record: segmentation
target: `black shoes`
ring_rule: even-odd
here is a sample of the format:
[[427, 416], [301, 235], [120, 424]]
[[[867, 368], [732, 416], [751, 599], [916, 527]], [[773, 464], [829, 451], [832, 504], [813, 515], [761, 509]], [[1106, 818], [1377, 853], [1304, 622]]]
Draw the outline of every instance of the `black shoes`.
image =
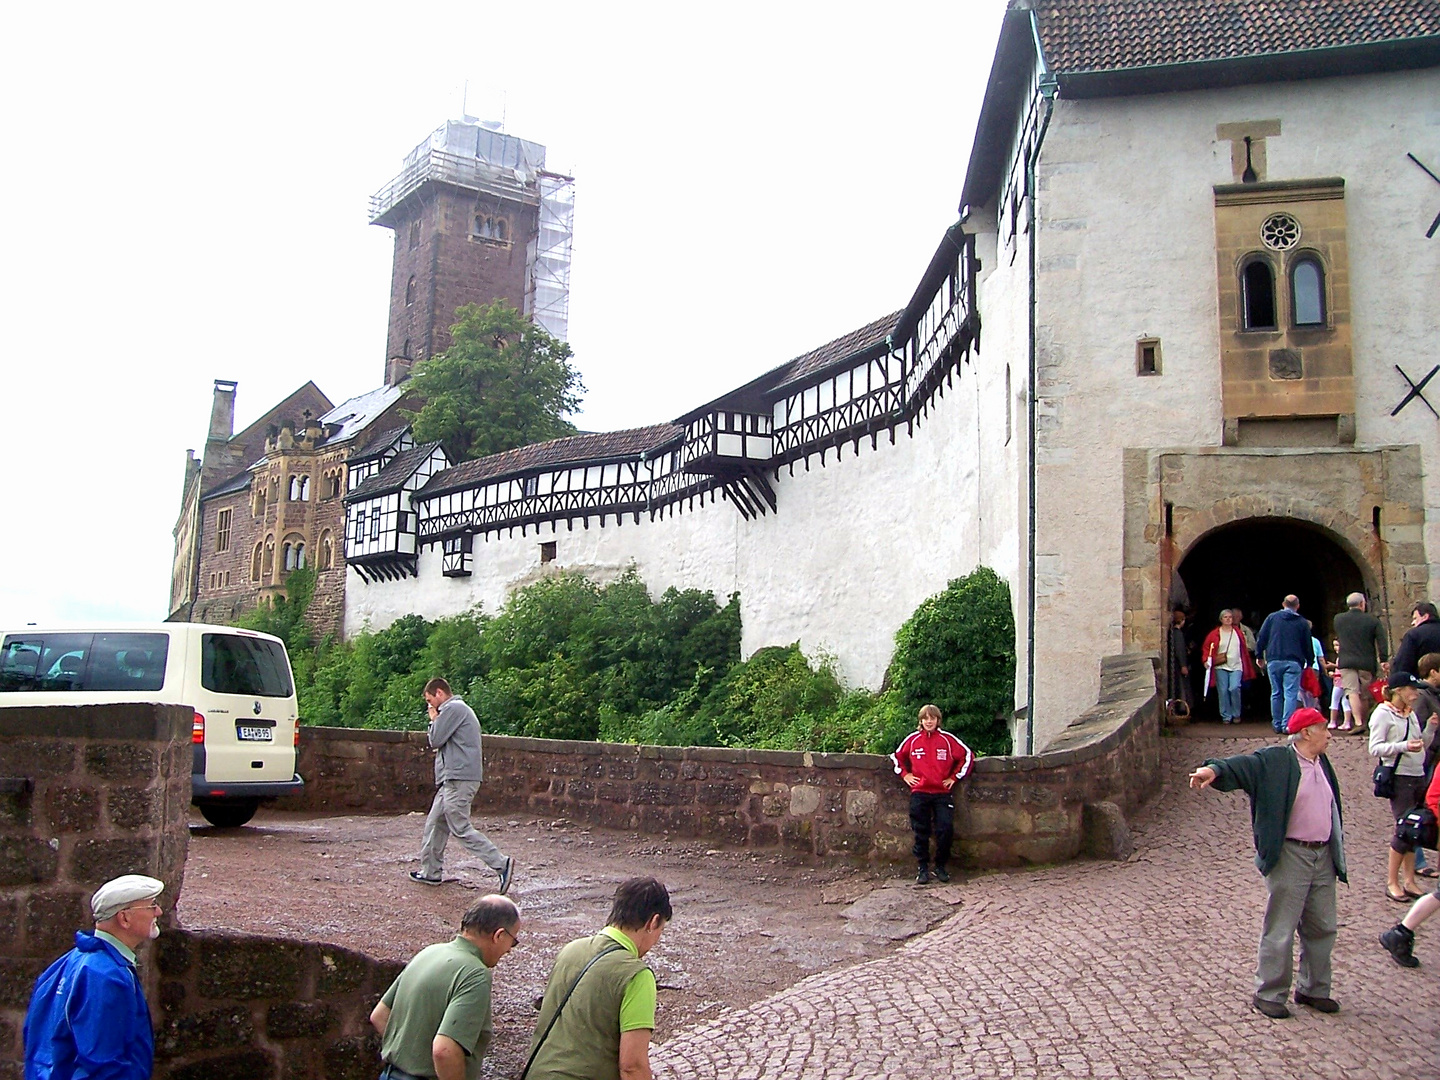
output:
[[1297, 1004], [1306, 1006], [1320, 1012], [1330, 1014], [1336, 1013], [1341, 1010], [1339, 1004], [1331, 998], [1325, 997], [1313, 997], [1296, 991], [1293, 998]]
[[1389, 952], [1396, 963], [1403, 967], [1415, 968], [1420, 966], [1420, 961], [1413, 956], [1414, 933], [1402, 923], [1379, 935], [1380, 944]]
[[942, 883], [949, 883], [950, 877], [947, 870], [943, 867], [937, 867], [933, 875], [936, 880]]
[[443, 879], [440, 877], [429, 877], [424, 875], [418, 871], [411, 871], [408, 876], [414, 881], [425, 884], [435, 886], [442, 884]]
[[1253, 1005], [1255, 1009], [1271, 1019], [1283, 1019], [1290, 1018], [1292, 1014], [1284, 1004], [1263, 999], [1256, 996], [1253, 1000]]
[[514, 861], [512, 857], [507, 857], [503, 868], [498, 871], [499, 877], [498, 893], [503, 896], [508, 892], [513, 876]]
[[919, 867], [916, 879], [916, 884], [921, 885], [929, 884], [931, 877], [927, 866], [923, 865]]

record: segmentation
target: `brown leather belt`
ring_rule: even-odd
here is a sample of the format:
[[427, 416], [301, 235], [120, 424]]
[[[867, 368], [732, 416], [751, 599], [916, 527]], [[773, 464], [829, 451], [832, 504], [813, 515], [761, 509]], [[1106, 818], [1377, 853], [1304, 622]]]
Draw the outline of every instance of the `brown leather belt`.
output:
[[1286, 842], [1295, 844], [1313, 849], [1325, 848], [1329, 846], [1330, 842], [1329, 840], [1318, 841], [1302, 840], [1287, 837]]

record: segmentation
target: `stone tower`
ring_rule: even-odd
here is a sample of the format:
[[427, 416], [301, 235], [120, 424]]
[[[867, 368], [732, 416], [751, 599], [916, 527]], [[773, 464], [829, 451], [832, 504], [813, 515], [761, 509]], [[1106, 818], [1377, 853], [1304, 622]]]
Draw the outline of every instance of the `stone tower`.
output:
[[545, 170], [545, 146], [502, 133], [495, 125], [466, 120], [445, 123], [406, 156], [401, 173], [371, 199], [371, 222], [393, 230], [395, 241], [386, 352], [385, 382], [392, 386], [405, 377], [413, 365], [446, 348], [457, 307], [502, 299], [530, 316], [551, 333], [564, 339], [567, 330], [569, 266], [573, 217], [573, 179]]

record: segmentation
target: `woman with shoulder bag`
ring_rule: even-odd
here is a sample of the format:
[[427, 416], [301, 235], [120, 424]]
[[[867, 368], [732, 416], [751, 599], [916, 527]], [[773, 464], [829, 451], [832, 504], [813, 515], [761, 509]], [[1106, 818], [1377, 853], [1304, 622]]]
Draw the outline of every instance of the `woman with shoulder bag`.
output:
[[[1379, 759], [1376, 775], [1377, 795], [1382, 793], [1386, 771], [1393, 773], [1393, 785], [1389, 797], [1392, 819], [1397, 821], [1417, 805], [1424, 790], [1424, 759], [1431, 732], [1422, 729], [1414, 715], [1413, 706], [1419, 695], [1420, 680], [1406, 672], [1394, 672], [1387, 682], [1386, 701], [1375, 709], [1370, 718], [1369, 752]], [[1414, 848], [1397, 836], [1391, 840], [1387, 873], [1386, 897], [1401, 904], [1421, 897], [1422, 891], [1414, 876]]]

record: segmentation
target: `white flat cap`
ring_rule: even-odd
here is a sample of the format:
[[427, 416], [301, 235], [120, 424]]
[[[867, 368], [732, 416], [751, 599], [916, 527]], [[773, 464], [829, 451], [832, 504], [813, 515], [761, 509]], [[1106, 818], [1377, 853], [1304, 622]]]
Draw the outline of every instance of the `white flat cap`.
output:
[[93, 895], [91, 903], [93, 917], [97, 923], [110, 919], [122, 909], [137, 901], [151, 899], [159, 895], [165, 887], [163, 882], [148, 876], [132, 874], [116, 878], [104, 884]]

